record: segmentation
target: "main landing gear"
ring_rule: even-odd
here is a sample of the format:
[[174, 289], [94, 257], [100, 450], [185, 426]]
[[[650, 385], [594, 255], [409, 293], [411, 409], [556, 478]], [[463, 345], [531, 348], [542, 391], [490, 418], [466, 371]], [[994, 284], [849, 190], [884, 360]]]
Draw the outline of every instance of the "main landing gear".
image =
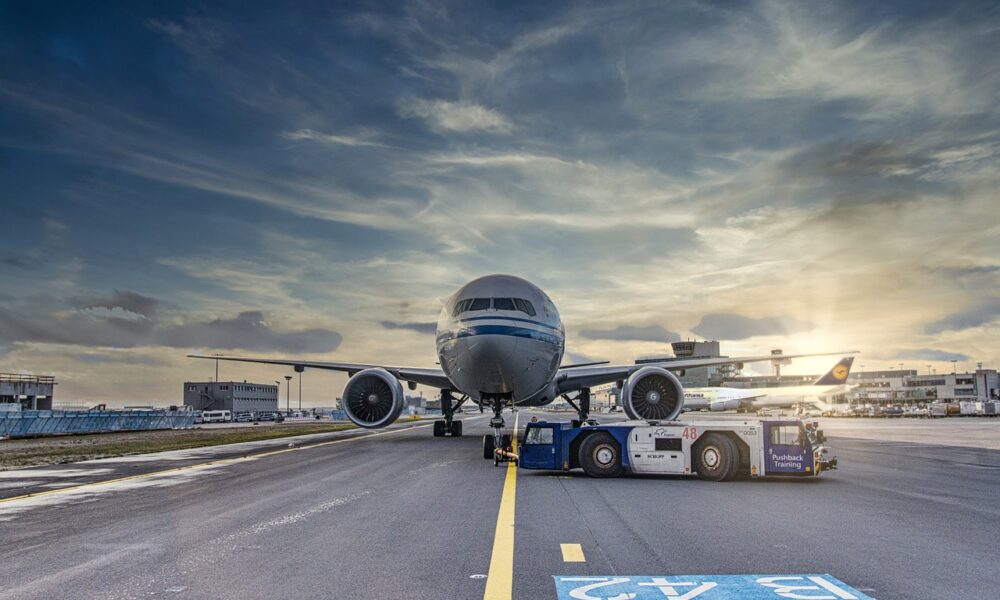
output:
[[582, 388], [573, 399], [564, 394], [562, 397], [578, 412], [579, 421], [574, 421], [573, 426], [578, 428], [581, 424], [589, 421], [590, 403], [590, 388]]
[[485, 435], [483, 439], [483, 459], [493, 459], [495, 466], [513, 461], [516, 465], [517, 457], [512, 448], [513, 439], [510, 433], [503, 433], [502, 429], [505, 423], [502, 414], [503, 409], [512, 398], [512, 394], [499, 394], [495, 395], [483, 394], [480, 400], [480, 406], [489, 403], [494, 415], [490, 421], [490, 425], [493, 429], [493, 433]]
[[454, 420], [454, 414], [469, 397], [463, 396], [457, 403], [453, 403], [453, 397], [450, 390], [442, 390], [441, 397], [441, 409], [445, 419], [434, 421], [433, 428], [433, 433], [434, 437], [443, 437], [447, 435], [454, 437], [462, 437], [462, 422]]

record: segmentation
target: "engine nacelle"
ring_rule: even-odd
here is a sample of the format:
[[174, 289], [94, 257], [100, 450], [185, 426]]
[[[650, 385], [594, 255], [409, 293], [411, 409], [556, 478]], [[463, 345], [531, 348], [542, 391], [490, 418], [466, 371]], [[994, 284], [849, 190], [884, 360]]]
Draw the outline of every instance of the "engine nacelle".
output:
[[672, 372], [657, 366], [648, 366], [640, 369], [631, 375], [625, 382], [622, 392], [622, 404], [625, 412], [631, 419], [654, 420], [671, 420], [676, 418], [683, 408], [684, 398], [683, 387], [679, 380]]
[[350, 378], [345, 387], [342, 402], [343, 408], [351, 421], [361, 427], [374, 429], [384, 427], [394, 422], [399, 416], [403, 407], [404, 395], [401, 382], [389, 372], [379, 367], [360, 371]]

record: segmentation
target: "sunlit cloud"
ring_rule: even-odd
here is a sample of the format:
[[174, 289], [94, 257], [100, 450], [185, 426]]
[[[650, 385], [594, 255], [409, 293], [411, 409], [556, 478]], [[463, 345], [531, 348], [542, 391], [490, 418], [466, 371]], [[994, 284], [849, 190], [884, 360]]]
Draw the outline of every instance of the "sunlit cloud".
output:
[[[528, 15], [477, 5], [404, 4], [373, 10], [345, 8], [316, 15], [289, 8], [279, 20], [255, 10], [97, 7], [94, 19], [69, 25], [50, 15], [35, 15], [32, 28], [11, 8], [0, 22], [11, 60], [0, 87], [0, 179], [5, 237], [0, 243], [0, 278], [19, 283], [0, 292], [0, 369], [57, 373], [63, 396], [100, 399], [148, 384], [158, 400], [177, 401], [179, 381], [215, 368], [182, 358], [186, 347], [430, 366], [436, 359], [430, 333], [444, 299], [467, 280], [491, 272], [513, 273], [538, 283], [555, 299], [567, 328], [570, 357], [631, 362], [638, 355], [663, 354], [674, 339], [718, 337], [726, 354], [859, 349], [869, 368], [909, 361], [998, 363], [1000, 232], [995, 205], [1000, 171], [1000, 74], [987, 59], [998, 51], [996, 12], [983, 5], [925, 7], [753, 2], [724, 5], [608, 3], [540, 6]], [[335, 400], [342, 377], [310, 373], [307, 383], [319, 402]], [[231, 377], [280, 377], [285, 371], [226, 365]], [[825, 358], [789, 366], [807, 372], [829, 369]]]

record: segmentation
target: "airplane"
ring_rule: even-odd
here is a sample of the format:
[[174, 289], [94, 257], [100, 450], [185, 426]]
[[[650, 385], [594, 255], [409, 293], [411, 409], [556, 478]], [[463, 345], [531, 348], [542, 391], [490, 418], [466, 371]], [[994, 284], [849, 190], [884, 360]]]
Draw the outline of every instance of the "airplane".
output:
[[[445, 301], [437, 323], [436, 347], [440, 368], [405, 367], [377, 364], [334, 362], [211, 355], [187, 355], [193, 358], [291, 366], [299, 373], [308, 368], [346, 372], [350, 377], [343, 392], [343, 408], [348, 418], [362, 428], [382, 428], [394, 422], [401, 413], [404, 397], [402, 381], [412, 390], [419, 384], [440, 389], [443, 419], [434, 422], [433, 436], [462, 436], [462, 423], [453, 417], [466, 400], [493, 411], [490, 423], [494, 433], [483, 437], [484, 458], [497, 458], [494, 450], [510, 447], [510, 435], [503, 433], [503, 408], [545, 406], [561, 396], [575, 408], [581, 421], [589, 419], [591, 387], [616, 381], [623, 392], [623, 407], [630, 419], [669, 420], [676, 418], [684, 406], [684, 389], [675, 373], [690, 368], [775, 360], [773, 355], [675, 360], [663, 363], [614, 366], [603, 362], [561, 365], [565, 347], [565, 330], [556, 306], [545, 292], [526, 280], [510, 275], [486, 275], [466, 283]], [[783, 359], [831, 354], [781, 355]]]
[[826, 410], [829, 406], [823, 399], [848, 392], [850, 387], [845, 384], [855, 357], [848, 356], [840, 359], [833, 368], [810, 385], [800, 386], [787, 386], [770, 388], [742, 389], [721, 387], [711, 388], [690, 388], [685, 391], [685, 410], [737, 411], [746, 412], [765, 407], [788, 408], [803, 404], [813, 404]]

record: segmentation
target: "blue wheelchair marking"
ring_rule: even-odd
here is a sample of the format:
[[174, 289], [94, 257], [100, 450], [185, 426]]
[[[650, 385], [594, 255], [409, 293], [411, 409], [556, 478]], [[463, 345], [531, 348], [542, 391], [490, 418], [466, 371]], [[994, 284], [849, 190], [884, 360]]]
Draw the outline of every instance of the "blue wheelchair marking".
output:
[[800, 575], [688, 575], [666, 576], [554, 576], [558, 600], [695, 600], [779, 600], [783, 599], [804, 600], [875, 600], [828, 574], [804, 574]]

